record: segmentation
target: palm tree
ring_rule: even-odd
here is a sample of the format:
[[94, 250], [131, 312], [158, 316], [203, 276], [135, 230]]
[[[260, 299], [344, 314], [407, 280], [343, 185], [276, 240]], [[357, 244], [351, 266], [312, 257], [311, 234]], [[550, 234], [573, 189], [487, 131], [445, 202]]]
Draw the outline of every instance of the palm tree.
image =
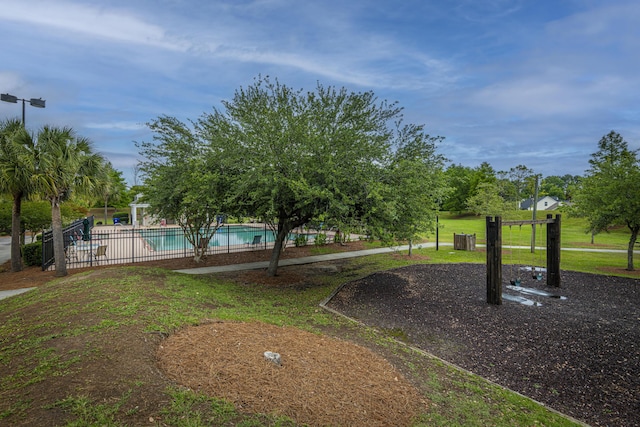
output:
[[60, 209], [60, 203], [68, 198], [74, 192], [89, 194], [104, 181], [104, 158], [93, 151], [90, 141], [84, 138], [78, 137], [72, 129], [67, 127], [61, 128], [45, 126], [38, 134], [36, 148], [36, 155], [37, 163], [33, 181], [39, 194], [50, 201], [52, 210], [52, 227], [56, 276], [63, 276], [67, 275], [62, 228], [62, 219]]
[[107, 179], [99, 189], [104, 205], [104, 223], [107, 224], [108, 210], [108, 202], [117, 202], [120, 200], [122, 193], [127, 189], [121, 172], [114, 169], [109, 161], [105, 165], [105, 172]]
[[23, 269], [21, 250], [21, 207], [22, 199], [30, 193], [31, 181], [34, 168], [34, 147], [33, 140], [20, 121], [16, 120], [7, 120], [0, 123], [0, 192], [11, 194], [13, 200], [11, 234], [11, 272], [17, 272]]

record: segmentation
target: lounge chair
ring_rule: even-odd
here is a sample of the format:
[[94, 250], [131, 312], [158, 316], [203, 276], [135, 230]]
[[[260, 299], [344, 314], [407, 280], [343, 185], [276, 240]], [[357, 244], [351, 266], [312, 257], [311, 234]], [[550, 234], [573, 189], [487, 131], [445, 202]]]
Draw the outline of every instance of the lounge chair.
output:
[[108, 258], [106, 253], [107, 247], [107, 245], [100, 245], [96, 250], [95, 255], [94, 253], [94, 258], [97, 264], [98, 260], [98, 256], [99, 257], [103, 256], [108, 262]]
[[247, 245], [249, 245], [253, 248], [255, 248], [260, 245], [261, 241], [262, 235], [254, 235], [253, 241], [251, 243], [247, 243]]

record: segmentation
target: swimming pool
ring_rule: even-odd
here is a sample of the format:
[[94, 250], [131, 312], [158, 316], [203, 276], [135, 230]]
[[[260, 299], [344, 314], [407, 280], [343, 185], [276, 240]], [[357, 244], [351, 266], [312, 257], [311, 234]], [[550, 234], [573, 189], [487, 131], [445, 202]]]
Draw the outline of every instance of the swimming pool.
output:
[[[241, 226], [224, 226], [218, 230], [209, 242], [209, 247], [214, 247], [252, 244], [255, 235], [261, 235], [261, 243], [276, 241], [272, 232], [261, 227]], [[188, 241], [180, 228], [166, 228], [162, 229], [154, 229], [140, 230], [140, 234], [151, 248], [156, 251], [191, 249], [192, 245]]]

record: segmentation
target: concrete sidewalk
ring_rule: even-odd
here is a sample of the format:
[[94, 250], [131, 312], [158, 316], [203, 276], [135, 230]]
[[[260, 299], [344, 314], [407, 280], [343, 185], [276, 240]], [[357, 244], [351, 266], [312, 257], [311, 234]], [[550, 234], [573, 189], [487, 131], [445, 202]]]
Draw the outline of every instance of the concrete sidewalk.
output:
[[30, 291], [30, 290], [37, 289], [34, 287], [30, 287], [32, 288], [24, 288], [12, 290], [2, 291], [0, 291], [0, 300], [3, 299]]
[[[298, 265], [352, 258], [377, 254], [389, 253], [399, 251], [407, 251], [410, 247], [407, 245], [395, 247], [388, 247], [357, 251], [349, 252], [342, 252], [313, 256], [280, 260], [278, 267], [286, 266]], [[217, 266], [195, 268], [178, 270], [173, 270], [180, 273], [194, 275], [260, 269], [265, 269], [269, 266], [269, 261], [262, 261], [262, 262]], [[587, 248], [562, 248], [561, 251], [576, 251], [591, 252], [614, 253], [626, 253], [626, 250], [591, 249]], [[436, 246], [435, 242], [428, 242], [414, 245], [414, 249], [423, 248], [432, 248]], [[503, 249], [529, 249], [531, 246], [511, 246], [505, 245]], [[453, 247], [453, 243], [440, 243], [439, 247]], [[483, 247], [486, 245], [477, 245], [477, 247]], [[538, 250], [545, 250], [545, 248], [538, 248]], [[634, 253], [640, 253], [640, 251], [634, 251]]]
[[[300, 258], [286, 259], [280, 261], [278, 266], [283, 266], [300, 265], [340, 259], [345, 259], [370, 255], [377, 254], [408, 250], [409, 246], [405, 246], [380, 248], [349, 252], [343, 252], [321, 255]], [[177, 270], [173, 271], [186, 274], [209, 274], [213, 273], [237, 271], [260, 269], [265, 269], [269, 266], [269, 261], [260, 262], [207, 267]], [[0, 300], [6, 298], [26, 292], [36, 288], [24, 288], [14, 290], [4, 291], [0, 291]], [[418, 245], [414, 245], [414, 248], [423, 247], [435, 247], [435, 243], [425, 243]], [[452, 244], [439, 244], [442, 246], [452, 246]]]
[[[407, 244], [402, 246], [378, 248], [358, 251], [333, 253], [299, 258], [285, 259], [279, 261], [279, 267], [285, 266], [300, 265], [366, 256], [370, 255], [379, 254], [390, 253], [398, 251], [406, 251], [410, 248]], [[189, 269], [173, 270], [180, 273], [196, 275], [248, 270], [265, 269], [270, 265], [268, 261], [260, 262], [195, 268]], [[567, 251], [599, 252], [610, 253], [626, 253], [625, 250], [592, 249], [587, 248], [563, 248], [560, 250]], [[6, 298], [26, 292], [36, 288], [26, 288], [7, 291], [0, 291], [0, 300]], [[428, 242], [414, 245], [414, 249], [423, 248], [432, 248], [436, 246], [435, 242]], [[530, 246], [502, 246], [506, 249], [513, 248], [526, 249]], [[439, 247], [452, 247], [453, 243], [440, 243]], [[477, 245], [477, 247], [484, 247], [484, 245]], [[640, 253], [640, 251], [634, 251], [634, 253]]]
[[[389, 253], [399, 251], [405, 251], [409, 249], [408, 245], [403, 246], [379, 248], [348, 252], [342, 252], [320, 255], [299, 258], [283, 259], [279, 261], [278, 267], [306, 264], [352, 258], [377, 254]], [[195, 268], [178, 270], [173, 271], [186, 274], [205, 274], [236, 271], [261, 269], [265, 269], [269, 266], [269, 261], [251, 263], [217, 266]], [[414, 245], [414, 249], [421, 247], [435, 247], [435, 243], [425, 243], [418, 245]], [[444, 245], [452, 246], [452, 244], [446, 244]]]

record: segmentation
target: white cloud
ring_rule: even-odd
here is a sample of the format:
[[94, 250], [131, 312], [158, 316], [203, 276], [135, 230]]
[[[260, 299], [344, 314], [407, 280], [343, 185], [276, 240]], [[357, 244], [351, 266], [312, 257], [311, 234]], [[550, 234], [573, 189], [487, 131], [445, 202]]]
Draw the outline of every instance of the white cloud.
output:
[[164, 29], [156, 25], [150, 24], [123, 9], [117, 10], [62, 1], [4, 1], [0, 10], [0, 19], [31, 26], [44, 26], [51, 27], [67, 32], [124, 43], [131, 43], [181, 51], [188, 49], [189, 44], [178, 40], [169, 36]]
[[23, 80], [20, 74], [15, 72], [0, 71], [0, 86], [2, 89], [2, 93], [6, 93], [5, 92], [13, 94], [14, 90], [19, 90], [24, 84]]
[[147, 129], [146, 125], [142, 123], [122, 121], [123, 122], [114, 122], [92, 123], [87, 123], [83, 125], [85, 128], [92, 129], [101, 129], [121, 131], [132, 131], [143, 130]]

